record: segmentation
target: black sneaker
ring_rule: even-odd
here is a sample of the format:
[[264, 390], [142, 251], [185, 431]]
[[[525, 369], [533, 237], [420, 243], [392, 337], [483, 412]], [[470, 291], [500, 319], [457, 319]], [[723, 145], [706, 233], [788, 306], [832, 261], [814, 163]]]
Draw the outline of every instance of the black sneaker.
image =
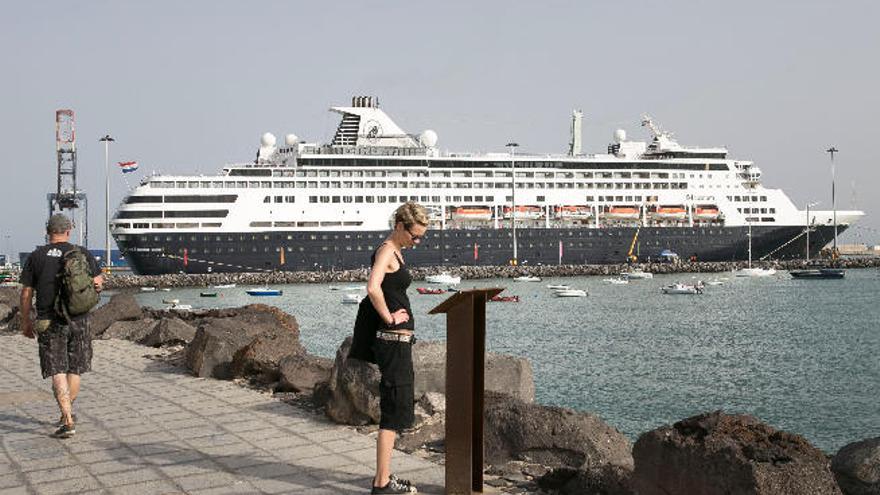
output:
[[407, 480], [402, 480], [391, 474], [388, 484], [383, 487], [379, 487], [373, 486], [372, 489], [371, 494], [375, 495], [378, 494], [394, 494], [417, 493], [417, 489]]
[[[62, 424], [52, 435], [53, 437], [58, 438], [64, 439], [72, 437], [75, 433], [75, 429], [74, 425], [70, 425]], [[388, 493], [394, 493], [393, 491]]]
[[413, 486], [411, 481], [406, 479], [399, 478], [396, 474], [393, 473], [389, 475], [389, 480], [394, 480], [400, 484], [408, 486]]

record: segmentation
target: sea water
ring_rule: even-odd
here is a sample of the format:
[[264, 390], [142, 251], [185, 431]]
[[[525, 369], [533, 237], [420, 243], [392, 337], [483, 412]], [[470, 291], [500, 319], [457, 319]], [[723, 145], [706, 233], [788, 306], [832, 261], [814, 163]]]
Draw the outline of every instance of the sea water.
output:
[[[554, 278], [532, 283], [500, 279], [465, 281], [459, 287], [505, 287], [504, 295], [520, 295], [519, 303], [491, 303], [487, 305], [487, 350], [526, 357], [533, 365], [537, 402], [594, 413], [635, 440], [642, 432], [703, 412], [721, 409], [727, 413], [749, 413], [777, 428], [801, 434], [819, 448], [832, 453], [849, 442], [880, 435], [880, 274], [873, 269], [849, 270], [844, 280], [793, 280], [785, 271], [769, 278], [736, 278], [727, 273], [659, 275], [652, 280], [631, 281], [628, 285], [609, 285], [600, 277]], [[342, 340], [351, 333], [358, 305], [342, 303], [343, 294], [366, 292], [331, 290], [359, 284], [285, 284], [281, 297], [250, 297], [243, 287], [217, 290], [219, 298], [199, 298], [202, 287], [136, 295], [142, 304], [162, 308], [161, 300], [172, 298], [196, 308], [237, 306], [257, 302], [275, 305], [295, 316], [300, 325], [302, 342], [311, 353], [332, 358]], [[410, 290], [418, 337], [425, 340], [445, 340], [445, 315], [427, 315], [446, 295], [417, 295], [415, 287], [429, 286], [416, 280]], [[697, 280], [721, 280], [724, 285], [708, 286], [702, 295], [663, 295], [659, 288], [677, 281], [691, 283]], [[547, 284], [564, 284], [590, 292], [587, 298], [557, 298]]]

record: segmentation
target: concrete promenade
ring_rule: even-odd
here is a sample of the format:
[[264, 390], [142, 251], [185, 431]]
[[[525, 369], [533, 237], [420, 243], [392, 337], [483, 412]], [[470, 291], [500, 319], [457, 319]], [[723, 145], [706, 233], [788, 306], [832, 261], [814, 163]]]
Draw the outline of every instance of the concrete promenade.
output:
[[[50, 437], [60, 414], [50, 392], [50, 382], [41, 379], [35, 341], [19, 336], [2, 335], [0, 343], [0, 495], [25, 494], [136, 494], [368, 493], [374, 465], [375, 440], [348, 427], [337, 425], [257, 392], [229, 382], [196, 378], [169, 364], [143, 357], [154, 350], [125, 341], [95, 341], [94, 371], [83, 376], [83, 388], [76, 402], [77, 436], [61, 441]], [[443, 467], [395, 450], [393, 464], [396, 474], [413, 481], [422, 493], [443, 493]]]

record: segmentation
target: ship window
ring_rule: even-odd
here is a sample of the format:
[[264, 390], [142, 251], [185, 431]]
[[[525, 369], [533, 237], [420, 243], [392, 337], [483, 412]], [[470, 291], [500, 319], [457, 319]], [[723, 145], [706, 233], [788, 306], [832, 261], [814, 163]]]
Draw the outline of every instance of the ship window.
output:
[[250, 226], [253, 227], [271, 227], [272, 222], [260, 221], [253, 221], [255, 222], [250, 222]]
[[282, 203], [283, 201], [283, 197], [281, 196], [274, 196], [274, 202], [277, 203]]
[[318, 201], [318, 197], [316, 196], [309, 196], [309, 203], [317, 203]]
[[332, 203], [340, 203], [340, 196], [332, 196]]
[[353, 201], [353, 197], [351, 196], [344, 196], [343, 198], [343, 202], [346, 203], [352, 203]]
[[295, 196], [285, 196], [284, 198], [286, 203], [295, 203]]
[[125, 201], [126, 204], [139, 203], [162, 203], [162, 196], [129, 196]]
[[271, 184], [273, 184], [269, 181], [264, 181], [259, 183], [261, 188], [271, 188]]
[[265, 196], [263, 202], [264, 203], [269, 203], [270, 201], [270, 196]]
[[367, 200], [364, 202], [369, 203], [373, 203], [375, 202], [375, 198], [372, 196], [368, 196], [364, 199]]

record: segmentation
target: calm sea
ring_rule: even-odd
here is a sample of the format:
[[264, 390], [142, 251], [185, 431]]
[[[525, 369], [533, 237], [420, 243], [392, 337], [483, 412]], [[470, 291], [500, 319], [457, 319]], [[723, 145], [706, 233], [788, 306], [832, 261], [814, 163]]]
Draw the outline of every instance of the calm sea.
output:
[[[463, 282], [462, 287], [506, 287], [504, 294], [520, 295], [520, 302], [488, 304], [488, 350], [527, 357], [533, 365], [538, 402], [595, 413], [633, 439], [643, 432], [695, 414], [718, 409], [754, 415], [777, 428], [799, 433], [830, 454], [849, 442], [880, 435], [880, 272], [873, 269], [848, 271], [846, 280], [793, 281], [785, 271], [768, 279], [725, 279], [722, 286], [710, 286], [702, 296], [661, 295], [660, 286], [679, 281], [722, 279], [726, 274], [668, 275], [624, 285], [609, 285], [600, 277], [554, 278], [537, 283], [515, 282], [505, 278]], [[200, 288], [138, 294], [141, 304], [162, 307], [162, 299], [175, 298], [194, 307], [236, 306], [254, 302], [273, 304], [296, 316], [304, 344], [312, 353], [332, 358], [340, 342], [350, 333], [358, 306], [341, 304], [345, 291], [331, 290], [332, 285], [284, 285], [282, 297], [256, 298], [245, 295], [243, 287], [221, 290], [218, 298], [199, 298]], [[419, 335], [422, 339], [444, 340], [445, 316], [428, 316], [426, 312], [446, 297], [417, 294], [413, 288], [426, 285], [415, 281], [410, 291]], [[546, 284], [561, 283], [588, 290], [588, 298], [555, 298]]]

